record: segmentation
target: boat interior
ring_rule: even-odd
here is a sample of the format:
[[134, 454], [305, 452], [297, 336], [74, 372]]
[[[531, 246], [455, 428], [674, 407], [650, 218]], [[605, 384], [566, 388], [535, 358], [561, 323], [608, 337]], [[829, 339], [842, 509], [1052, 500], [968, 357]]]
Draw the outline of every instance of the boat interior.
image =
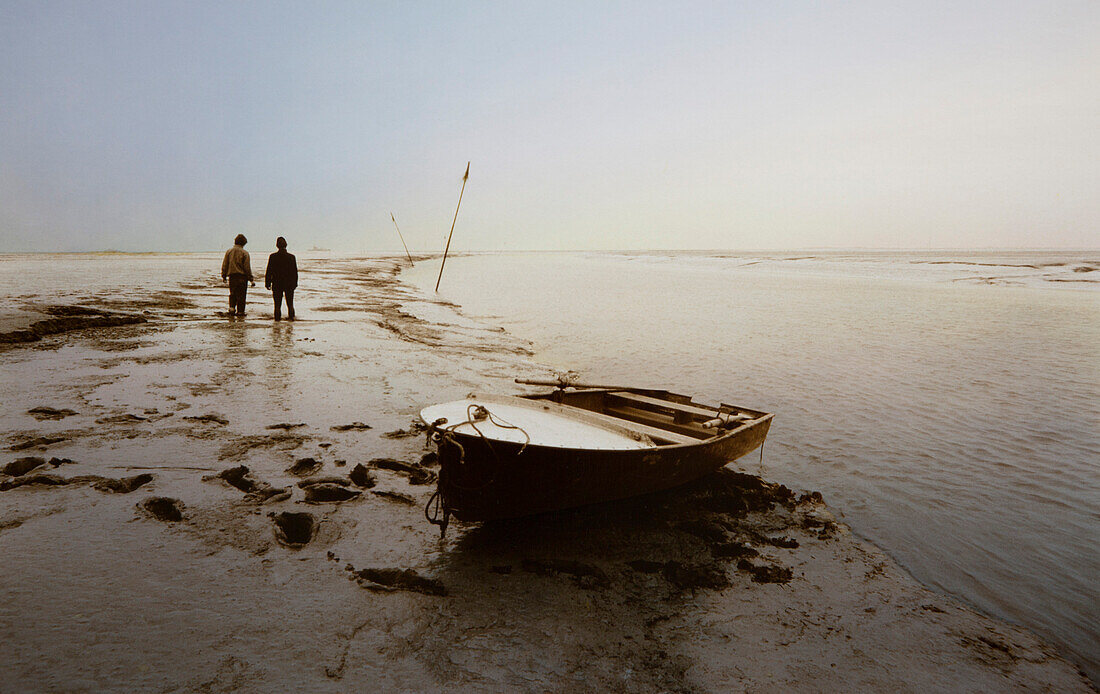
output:
[[603, 388], [578, 390], [558, 389], [550, 393], [525, 397], [547, 400], [607, 417], [617, 425], [646, 436], [659, 446], [698, 443], [748, 425], [769, 415], [763, 412], [722, 404], [719, 408], [694, 403], [690, 397], [657, 390], [627, 390]]

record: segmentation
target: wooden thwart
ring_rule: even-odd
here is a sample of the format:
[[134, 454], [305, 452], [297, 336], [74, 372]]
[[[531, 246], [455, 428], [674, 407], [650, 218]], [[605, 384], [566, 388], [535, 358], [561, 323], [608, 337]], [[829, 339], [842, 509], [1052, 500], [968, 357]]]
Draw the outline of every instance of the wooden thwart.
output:
[[676, 411], [710, 420], [717, 414], [717, 410], [655, 398], [631, 392], [620, 391], [608, 392], [609, 397], [624, 401], [633, 406], [651, 410], [655, 409], [663, 411]]
[[639, 422], [625, 420], [620, 418], [591, 411], [585, 411], [585, 417], [602, 419], [618, 427], [647, 436], [655, 442], [667, 442], [675, 444], [698, 443], [699, 438], [647, 425]]

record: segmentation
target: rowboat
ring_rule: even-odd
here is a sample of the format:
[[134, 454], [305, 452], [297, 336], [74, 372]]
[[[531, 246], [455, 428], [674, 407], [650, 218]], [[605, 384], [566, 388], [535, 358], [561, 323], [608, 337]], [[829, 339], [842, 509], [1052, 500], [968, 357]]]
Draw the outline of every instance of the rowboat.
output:
[[[723, 404], [716, 407], [696, 403], [690, 397], [661, 390], [597, 386], [558, 387], [550, 392], [522, 395], [470, 395], [463, 399], [427, 407], [419, 413], [437, 447], [440, 468], [437, 491], [429, 504], [428, 519], [444, 527], [451, 515], [463, 521], [482, 521], [525, 516], [627, 498], [675, 487], [697, 479], [762, 446], [774, 414]], [[543, 381], [518, 381], [543, 385], [558, 385]]]

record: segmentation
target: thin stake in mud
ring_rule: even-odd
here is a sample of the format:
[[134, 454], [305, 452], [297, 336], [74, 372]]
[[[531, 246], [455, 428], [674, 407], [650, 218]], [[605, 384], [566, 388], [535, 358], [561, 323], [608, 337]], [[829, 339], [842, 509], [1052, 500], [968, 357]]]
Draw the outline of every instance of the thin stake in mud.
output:
[[465, 185], [468, 178], [470, 162], [468, 162], [467, 168], [463, 178], [458, 204], [456, 207], [456, 211], [445, 249], [444, 255], [441, 264], [440, 272], [435, 289], [436, 293], [440, 283], [452, 236], [459, 209], [460, 207]]
[[399, 228], [397, 224], [393, 213], [391, 211], [391, 219], [392, 219], [400, 239], [402, 243], [409, 261], [412, 262], [411, 254], [410, 254]]

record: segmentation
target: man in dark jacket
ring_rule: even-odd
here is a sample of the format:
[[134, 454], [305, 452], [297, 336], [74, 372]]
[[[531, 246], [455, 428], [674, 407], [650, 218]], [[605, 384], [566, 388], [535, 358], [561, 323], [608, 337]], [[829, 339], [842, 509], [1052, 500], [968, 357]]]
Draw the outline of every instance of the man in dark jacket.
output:
[[234, 241], [234, 246], [226, 252], [222, 262], [221, 274], [223, 281], [228, 280], [230, 292], [229, 298], [230, 306], [230, 314], [244, 315], [248, 283], [251, 282], [255, 286], [250, 266], [250, 260], [248, 252], [243, 249], [248, 239], [242, 234], [238, 234]]
[[286, 252], [287, 242], [283, 237], [278, 237], [276, 244], [278, 251], [270, 255], [265, 273], [265, 287], [273, 291], [274, 309], [274, 320], [280, 320], [282, 300], [285, 295], [289, 320], [293, 320], [295, 315], [293, 304], [293, 293], [298, 281], [297, 269], [295, 256]]

